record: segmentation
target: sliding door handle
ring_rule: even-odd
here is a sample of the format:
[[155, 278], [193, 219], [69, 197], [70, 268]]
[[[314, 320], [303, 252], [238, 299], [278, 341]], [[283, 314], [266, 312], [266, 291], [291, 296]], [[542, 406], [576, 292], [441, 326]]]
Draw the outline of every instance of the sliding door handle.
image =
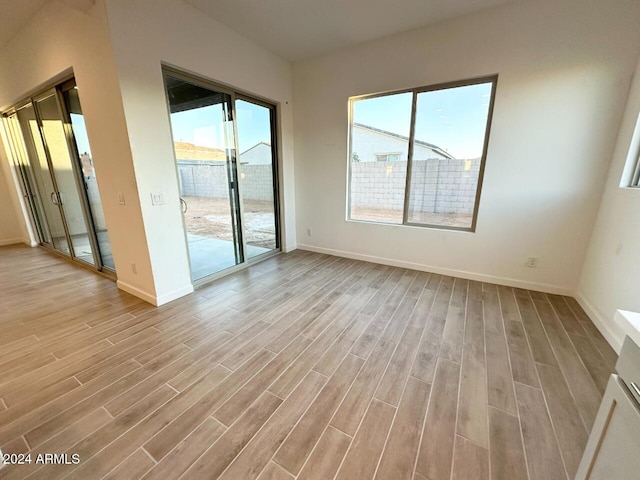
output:
[[183, 198], [180, 198], [181, 206], [183, 214], [186, 214], [188, 209], [188, 206], [186, 202]]
[[53, 204], [58, 205], [59, 205], [56, 193], [55, 192], [51, 192], [50, 197]]

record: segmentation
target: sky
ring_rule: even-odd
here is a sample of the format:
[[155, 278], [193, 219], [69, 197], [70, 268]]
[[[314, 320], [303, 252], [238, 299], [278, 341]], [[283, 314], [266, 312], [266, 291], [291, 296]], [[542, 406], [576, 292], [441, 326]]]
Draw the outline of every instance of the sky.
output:
[[[415, 138], [439, 146], [457, 158], [476, 158], [481, 156], [492, 83], [485, 83], [422, 93], [418, 94]], [[354, 122], [360, 123], [409, 137], [412, 93], [402, 93], [367, 99], [359, 100], [354, 103]], [[171, 119], [174, 140], [192, 143], [202, 146], [225, 149], [225, 141], [223, 132], [222, 109], [220, 104], [172, 114]], [[237, 99], [238, 135], [240, 152], [244, 152], [258, 143], [271, 141], [269, 109]], [[71, 114], [78, 151], [82, 153], [90, 151], [83, 115]]]
[[73, 128], [73, 134], [75, 138], [77, 147], [79, 154], [90, 153], [90, 147], [83, 115], [71, 113], [70, 115]]
[[[415, 139], [437, 145], [457, 158], [471, 159], [481, 157], [491, 90], [491, 83], [473, 85], [420, 93], [417, 99]], [[393, 132], [408, 137], [410, 128], [412, 92], [354, 101], [354, 122]]]
[[[192, 143], [202, 146], [224, 149], [225, 142], [223, 134], [222, 109], [220, 105], [211, 106], [172, 114], [171, 118], [174, 140]], [[240, 151], [243, 152], [261, 142], [271, 143], [270, 118], [269, 109], [264, 107], [240, 100], [235, 103], [238, 120], [238, 139], [240, 146]], [[70, 113], [71, 119], [78, 150], [80, 154], [91, 152], [83, 115]]]
[[[174, 141], [193, 143], [200, 146], [223, 149], [227, 147], [224, 132], [222, 105], [218, 104], [171, 114], [171, 122]], [[270, 112], [268, 108], [240, 100], [236, 100], [236, 106], [239, 149], [241, 153], [261, 142], [271, 142], [270, 118]]]

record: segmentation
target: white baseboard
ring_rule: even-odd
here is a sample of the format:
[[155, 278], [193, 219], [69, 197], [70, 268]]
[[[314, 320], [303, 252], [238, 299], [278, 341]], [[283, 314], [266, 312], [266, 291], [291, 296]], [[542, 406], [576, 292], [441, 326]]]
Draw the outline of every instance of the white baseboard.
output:
[[194, 290], [192, 285], [188, 285], [181, 288], [160, 296], [157, 296], [144, 291], [127, 283], [120, 280], [116, 281], [118, 288], [139, 298], [140, 298], [149, 303], [156, 306], [161, 306], [183, 296], [193, 293]]
[[[0, 246], [5, 246], [23, 243], [26, 243], [20, 238], [10, 238], [8, 239], [0, 239]], [[27, 242], [28, 245], [31, 242]]]
[[294, 245], [290, 245], [284, 246], [283, 244], [282, 251], [284, 253], [289, 253], [299, 248], [298, 247], [296, 244], [292, 244]]
[[603, 315], [578, 291], [575, 295], [576, 300], [585, 311], [594, 324], [613, 349], [619, 354], [624, 340], [612, 330], [609, 325], [610, 324], [615, 321], [615, 317], [608, 319]]
[[117, 284], [118, 288], [139, 298], [153, 305], [157, 305], [156, 300], [156, 296], [131, 285], [121, 280], [117, 280], [116, 284]]
[[160, 306], [170, 302], [186, 295], [193, 293], [194, 291], [193, 285], [189, 284], [181, 288], [160, 296], [156, 300], [156, 306]]
[[331, 249], [303, 244], [298, 244], [298, 249], [375, 263], [422, 271], [489, 283], [493, 283], [502, 285], [555, 294], [573, 296], [576, 292], [567, 288], [553, 285], [523, 281], [515, 279], [482, 274], [461, 270], [445, 268], [411, 262], [402, 261], [393, 259]]

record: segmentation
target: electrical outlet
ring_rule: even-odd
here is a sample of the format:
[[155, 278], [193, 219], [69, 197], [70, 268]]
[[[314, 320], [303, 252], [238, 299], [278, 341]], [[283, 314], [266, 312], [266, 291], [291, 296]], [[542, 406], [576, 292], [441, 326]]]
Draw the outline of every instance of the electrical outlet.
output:
[[526, 263], [526, 266], [530, 268], [537, 268], [538, 264], [538, 258], [536, 257], [529, 257]]
[[118, 201], [120, 205], [124, 205], [126, 204], [125, 199], [124, 193], [120, 192], [119, 194], [118, 192]]
[[133, 274], [137, 274], [137, 267], [135, 263], [131, 263], [131, 269]]
[[311, 237], [312, 235], [312, 230], [311, 228], [307, 228], [306, 232], [307, 234], [307, 236]]

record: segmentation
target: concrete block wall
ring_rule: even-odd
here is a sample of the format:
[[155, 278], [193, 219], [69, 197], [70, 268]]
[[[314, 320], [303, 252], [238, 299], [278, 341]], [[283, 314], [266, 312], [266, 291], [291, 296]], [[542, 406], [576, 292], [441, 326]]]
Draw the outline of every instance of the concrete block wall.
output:
[[228, 179], [226, 165], [220, 162], [206, 162], [184, 161], [177, 161], [180, 183], [180, 191], [183, 196], [195, 196], [217, 198], [224, 198], [228, 197]]
[[273, 187], [273, 173], [271, 164], [250, 165], [242, 164], [240, 170], [242, 177], [243, 195], [245, 199], [254, 200], [260, 200], [273, 201], [274, 196]]
[[[177, 162], [180, 184], [180, 190], [183, 196], [195, 196], [215, 198], [228, 198], [228, 179], [226, 165], [220, 162], [208, 162], [180, 160]], [[242, 179], [243, 193], [245, 199], [252, 200], [273, 201], [273, 181], [271, 165], [241, 165], [240, 174], [244, 175]]]
[[[414, 161], [412, 165], [412, 179], [410, 205], [412, 210], [419, 212], [472, 214], [474, 206], [480, 167], [480, 159], [467, 160], [461, 159], [429, 159]], [[404, 196], [407, 162], [352, 162], [351, 195], [351, 206], [383, 209], [388, 210], [402, 210], [404, 206]]]

